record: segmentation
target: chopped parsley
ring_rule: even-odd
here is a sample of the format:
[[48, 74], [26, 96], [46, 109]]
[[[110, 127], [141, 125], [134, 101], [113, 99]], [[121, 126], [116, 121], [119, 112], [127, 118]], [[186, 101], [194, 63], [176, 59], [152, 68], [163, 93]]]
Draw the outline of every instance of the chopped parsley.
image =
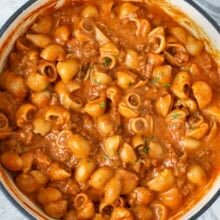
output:
[[103, 59], [103, 63], [104, 67], [108, 67], [112, 62], [112, 59], [108, 57], [104, 57]]
[[101, 110], [102, 109], [105, 109], [106, 107], [106, 102], [102, 102], [100, 105]]
[[171, 86], [171, 84], [169, 83], [164, 83], [161, 85], [165, 88], [170, 88]]
[[97, 85], [99, 85], [99, 83], [97, 79], [94, 79], [93, 82]]
[[136, 149], [138, 154], [140, 158], [145, 158], [149, 152], [150, 150], [149, 145], [151, 141], [155, 140], [156, 137], [154, 136], [146, 136], [148, 137], [144, 137], [144, 139], [143, 144], [140, 144], [139, 147], [138, 145]]
[[178, 119], [181, 115], [179, 113], [175, 112], [169, 116], [173, 119]]
[[156, 77], [154, 77], [150, 82], [150, 83], [155, 85], [155, 84], [159, 83], [160, 79], [160, 77], [158, 76]]
[[143, 151], [146, 155], [149, 151], [149, 147], [148, 146], [144, 146]]
[[165, 83], [161, 82], [160, 82], [162, 74], [163, 75], [162, 71], [160, 74], [159, 72], [159, 75], [154, 77], [150, 82], [151, 84], [156, 85], [154, 84], [159, 84], [165, 88], [170, 88], [171, 86], [171, 84], [169, 83], [163, 82]]
[[144, 142], [142, 150], [146, 155], [149, 151], [148, 143], [154, 139], [156, 138], [153, 136], [148, 136], [150, 137], [145, 137], [144, 140]]

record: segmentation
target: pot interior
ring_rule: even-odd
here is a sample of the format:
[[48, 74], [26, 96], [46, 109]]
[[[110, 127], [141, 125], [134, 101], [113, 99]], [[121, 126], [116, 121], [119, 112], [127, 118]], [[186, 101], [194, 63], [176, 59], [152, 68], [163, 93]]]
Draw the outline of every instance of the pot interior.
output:
[[[220, 34], [204, 16], [187, 2], [183, 1], [169, 0], [170, 1], [160, 0], [145, 0], [149, 4], [155, 4], [159, 5], [173, 18], [181, 25], [183, 26], [197, 37], [205, 42], [206, 48], [214, 56], [217, 63], [220, 64]], [[0, 41], [0, 71], [3, 70], [7, 57], [13, 46], [17, 38], [24, 33], [40, 13], [41, 14], [44, 10], [52, 7], [57, 8], [61, 7], [66, 2], [63, 0], [54, 1], [48, 0], [40, 0], [36, 1], [34, 0], [29, 2], [13, 16], [9, 20], [3, 28], [1, 33], [2, 35]], [[9, 173], [2, 167], [0, 167], [0, 181], [13, 198], [33, 216], [38, 219], [52, 219], [43, 212], [23, 194], [19, 191], [13, 182]], [[190, 204], [175, 217], [179, 219], [181, 215], [183, 219], [188, 219], [194, 215], [200, 210], [212, 199], [219, 189], [220, 185], [220, 176], [219, 176], [205, 189], [204, 190], [208, 192], [203, 196], [205, 197], [197, 199], [200, 201], [196, 205]], [[139, 0], [132, 0], [135, 2], [139, 2]], [[183, 14], [179, 11], [185, 12]]]

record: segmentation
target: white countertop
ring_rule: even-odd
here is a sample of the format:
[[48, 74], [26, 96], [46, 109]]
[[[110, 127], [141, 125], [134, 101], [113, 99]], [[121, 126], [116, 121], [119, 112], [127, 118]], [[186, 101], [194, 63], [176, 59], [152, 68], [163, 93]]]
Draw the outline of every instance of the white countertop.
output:
[[[8, 199], [8, 195], [5, 193], [0, 184], [0, 219], [3, 220], [24, 220], [33, 219], [29, 216], [24, 214], [23, 212], [16, 203]], [[0, 0], [0, 8], [1, 6], [0, 15], [0, 28], [8, 18], [23, 4], [27, 2], [27, 0]], [[197, 219], [199, 220], [220, 220], [220, 198], [199, 218]], [[214, 11], [210, 12], [210, 7], [205, 11], [207, 11], [216, 19], [220, 25], [220, 19], [218, 19], [220, 14], [220, 10], [215, 7]], [[220, 0], [195, 0], [196, 2], [200, 4], [204, 2], [208, 2], [212, 1], [215, 2], [220, 5]], [[205, 5], [204, 3], [205, 7], [207, 7], [206, 3]]]

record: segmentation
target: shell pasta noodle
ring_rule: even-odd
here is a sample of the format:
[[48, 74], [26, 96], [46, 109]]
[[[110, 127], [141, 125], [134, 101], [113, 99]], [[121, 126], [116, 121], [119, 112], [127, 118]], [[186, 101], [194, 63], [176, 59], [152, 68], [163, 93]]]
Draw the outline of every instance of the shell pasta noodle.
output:
[[188, 32], [156, 5], [125, 1], [108, 0], [104, 3], [100, 1], [67, 1], [63, 7], [58, 9], [49, 9], [37, 17], [26, 32], [16, 40], [15, 46], [10, 53], [4, 69], [0, 75], [0, 164], [10, 172], [17, 187], [51, 218], [69, 220], [158, 220], [181, 219], [181, 215], [201, 198], [219, 174], [220, 162], [220, 125], [220, 89], [219, 68], [212, 55], [206, 50], [205, 43]]

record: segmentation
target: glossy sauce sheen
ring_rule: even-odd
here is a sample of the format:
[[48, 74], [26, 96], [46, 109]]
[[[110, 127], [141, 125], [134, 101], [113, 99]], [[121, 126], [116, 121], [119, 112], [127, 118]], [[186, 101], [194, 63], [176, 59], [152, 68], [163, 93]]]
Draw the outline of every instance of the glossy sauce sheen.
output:
[[219, 70], [211, 55], [205, 51], [203, 43], [192, 36], [156, 6], [136, 3], [117, 3], [107, 0], [104, 4], [95, 3], [70, 3], [58, 10], [48, 12], [40, 16], [24, 35], [17, 40], [13, 50], [10, 54], [5, 69], [0, 77], [0, 148], [2, 165], [12, 172], [18, 188], [41, 207], [49, 216], [59, 219], [77, 219], [146, 220], [151, 219], [162, 220], [174, 218], [190, 203], [196, 202], [204, 193], [219, 173], [220, 157], [219, 153], [220, 91]]

